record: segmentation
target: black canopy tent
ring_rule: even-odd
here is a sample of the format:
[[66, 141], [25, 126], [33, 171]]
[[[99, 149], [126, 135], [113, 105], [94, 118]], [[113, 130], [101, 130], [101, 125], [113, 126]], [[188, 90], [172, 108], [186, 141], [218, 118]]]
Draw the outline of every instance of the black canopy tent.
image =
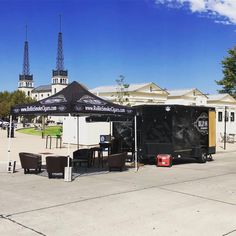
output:
[[135, 110], [129, 107], [123, 106], [104, 100], [88, 91], [84, 86], [75, 81], [74, 81], [65, 88], [57, 93], [49, 97], [36, 102], [31, 104], [21, 105], [16, 106], [11, 109], [11, 114], [16, 116], [21, 115], [33, 114], [38, 115], [54, 115], [66, 115], [64, 114], [79, 115], [102, 114], [120, 116], [135, 116]]
[[[19, 105], [12, 107], [10, 119], [12, 119], [12, 116], [29, 115], [57, 115], [82, 116], [105, 115], [112, 120], [118, 119], [118, 121], [122, 117], [135, 117], [136, 121], [136, 113], [133, 108], [120, 105], [107, 101], [95, 95], [90, 92], [82, 85], [75, 81], [74, 81], [65, 88], [57, 93], [49, 97], [33, 103], [23, 105]], [[135, 150], [136, 156], [137, 154], [137, 147]], [[9, 144], [9, 152], [10, 154], [10, 144]], [[137, 157], [135, 159], [137, 163]], [[9, 139], [9, 143], [10, 143], [10, 138]], [[68, 163], [69, 166], [69, 160]]]

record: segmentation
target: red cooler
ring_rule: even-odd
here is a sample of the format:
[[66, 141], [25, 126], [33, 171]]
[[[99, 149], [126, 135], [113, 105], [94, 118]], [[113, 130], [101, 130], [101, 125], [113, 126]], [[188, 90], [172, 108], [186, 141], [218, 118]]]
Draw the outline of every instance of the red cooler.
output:
[[171, 167], [172, 165], [172, 156], [168, 154], [158, 154], [156, 160], [157, 166], [160, 167]]

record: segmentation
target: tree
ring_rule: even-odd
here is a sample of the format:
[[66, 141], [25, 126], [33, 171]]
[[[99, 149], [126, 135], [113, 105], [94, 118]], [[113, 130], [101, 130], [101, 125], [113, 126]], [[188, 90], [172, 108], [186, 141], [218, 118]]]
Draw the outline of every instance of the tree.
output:
[[129, 94], [127, 90], [129, 88], [129, 84], [125, 84], [124, 81], [125, 78], [122, 74], [121, 76], [120, 74], [119, 79], [116, 79], [117, 87], [117, 92], [116, 97], [117, 95], [116, 101], [120, 104], [130, 105], [129, 102]]
[[7, 91], [1, 92], [0, 93], [0, 118], [5, 119], [7, 119], [10, 113], [10, 111], [11, 107], [17, 105], [22, 104], [26, 104], [31, 103], [36, 100], [34, 100], [31, 98], [25, 95], [25, 93], [21, 91], [17, 90], [18, 91], [11, 92], [11, 93]]
[[223, 72], [224, 76], [222, 80], [216, 81], [217, 84], [223, 87], [221, 88], [223, 89], [219, 90], [219, 93], [227, 93], [231, 95], [235, 98], [236, 98], [236, 45], [235, 47], [229, 50], [228, 51], [229, 56], [225, 57], [223, 61], [222, 60]]

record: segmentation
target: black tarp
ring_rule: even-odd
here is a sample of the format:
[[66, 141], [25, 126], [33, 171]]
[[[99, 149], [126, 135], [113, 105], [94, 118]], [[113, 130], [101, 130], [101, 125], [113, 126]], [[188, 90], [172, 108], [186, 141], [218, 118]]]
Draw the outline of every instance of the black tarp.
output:
[[65, 88], [57, 93], [47, 98], [41, 100], [34, 103], [12, 107], [11, 114], [15, 116], [20, 115], [50, 115], [66, 115], [64, 114], [79, 115], [81, 114], [86, 115], [99, 114], [121, 116], [135, 116], [135, 110], [129, 107], [123, 106], [104, 100], [88, 91], [84, 86], [75, 81], [74, 81]]

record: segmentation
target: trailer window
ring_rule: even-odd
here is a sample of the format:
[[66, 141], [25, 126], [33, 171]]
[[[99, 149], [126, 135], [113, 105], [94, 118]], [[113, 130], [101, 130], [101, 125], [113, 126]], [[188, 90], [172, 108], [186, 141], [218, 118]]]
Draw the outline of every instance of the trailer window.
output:
[[235, 116], [234, 112], [231, 112], [230, 119], [231, 122], [234, 122], [235, 118]]
[[222, 122], [222, 116], [223, 118], [222, 112], [218, 112], [218, 122]]

